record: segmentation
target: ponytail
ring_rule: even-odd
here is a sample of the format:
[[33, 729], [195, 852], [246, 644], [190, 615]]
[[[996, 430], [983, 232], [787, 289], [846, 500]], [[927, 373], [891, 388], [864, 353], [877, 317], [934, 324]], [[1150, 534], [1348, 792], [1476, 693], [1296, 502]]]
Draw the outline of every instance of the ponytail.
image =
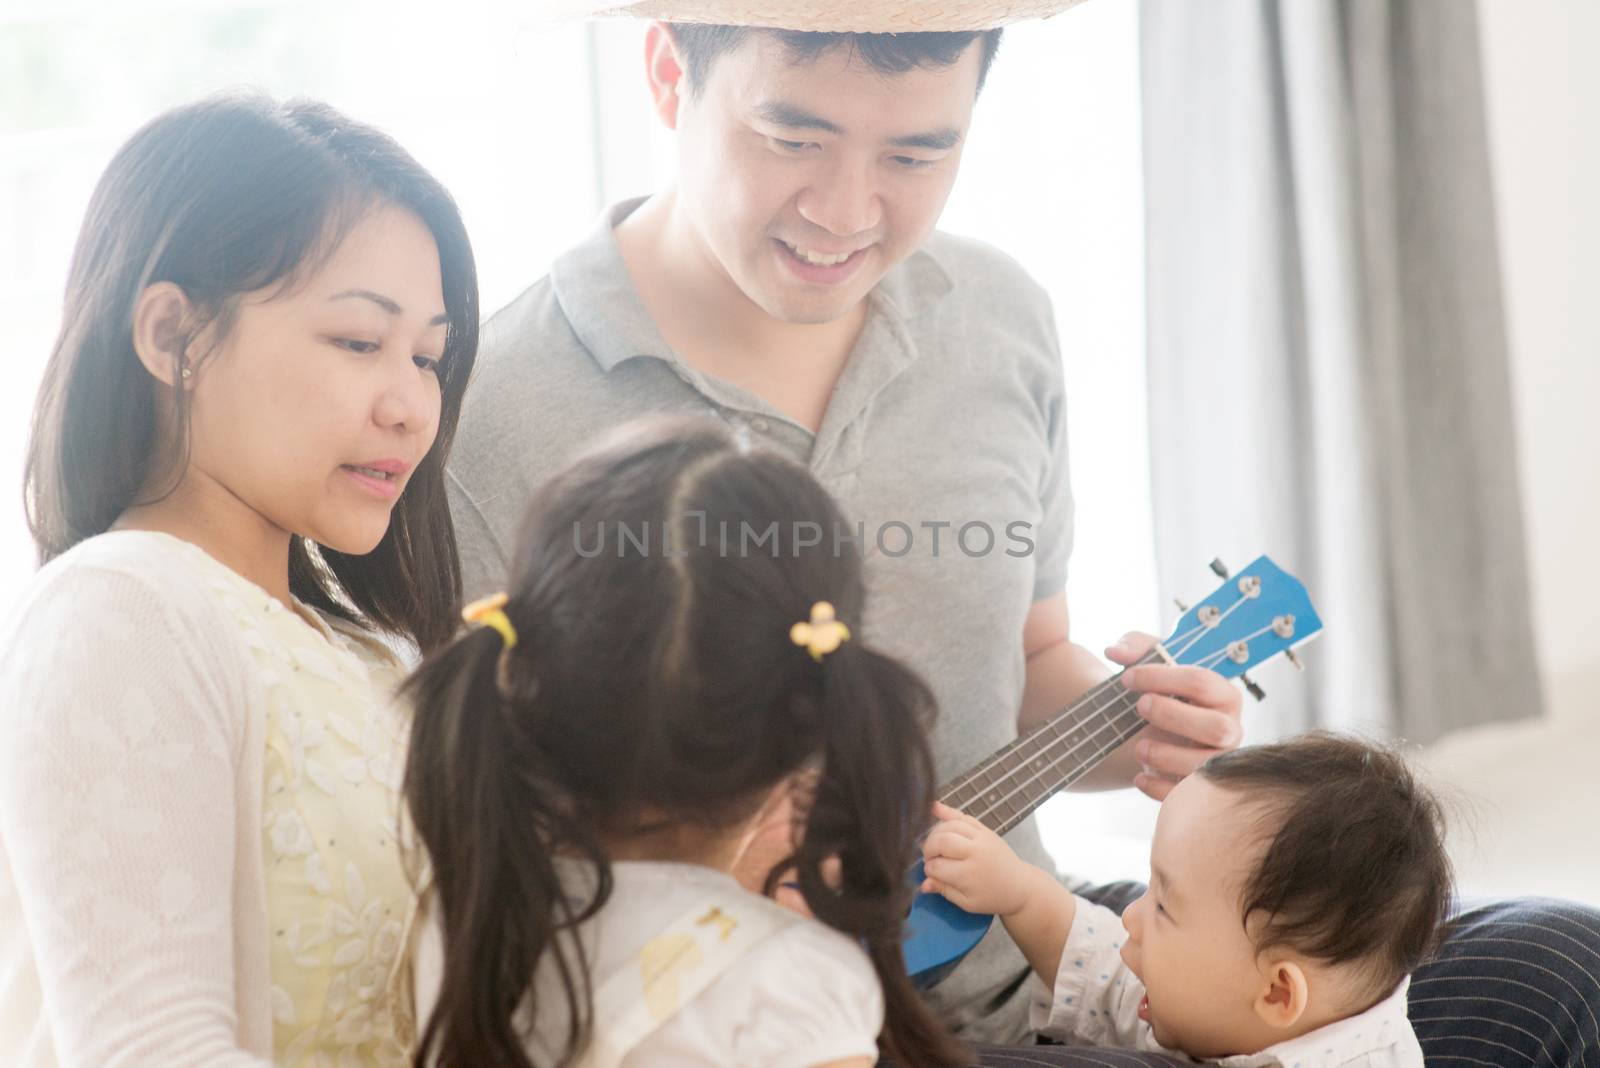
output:
[[[803, 897], [819, 921], [862, 940], [880, 982], [886, 1002], [886, 1026], [880, 1042], [884, 1056], [898, 1063], [926, 1068], [957, 1068], [971, 1063], [969, 1055], [920, 998], [906, 972], [902, 949], [903, 923], [914, 893], [908, 877], [920, 835], [927, 828], [935, 794], [934, 765], [924, 731], [936, 704], [924, 681], [898, 661], [852, 642], [827, 656], [822, 668], [823, 768], [794, 860]], [[830, 886], [822, 867], [833, 856], [839, 858], [838, 886]]]
[[[419, 1068], [533, 1067], [515, 1023], [527, 1003], [540, 964], [548, 954], [567, 997], [567, 1040], [555, 1063], [569, 1063], [588, 1036], [592, 1013], [587, 964], [579, 941], [562, 935], [595, 913], [611, 894], [610, 872], [594, 840], [574, 820], [546, 760], [518, 737], [517, 713], [499, 685], [502, 638], [487, 628], [471, 632], [426, 661], [404, 688], [415, 712], [403, 789], [413, 822], [427, 852], [443, 935], [444, 957], [439, 999], [424, 1026], [412, 1064]], [[592, 901], [575, 905], [568, 900], [554, 861], [558, 851], [594, 862], [600, 875]]]

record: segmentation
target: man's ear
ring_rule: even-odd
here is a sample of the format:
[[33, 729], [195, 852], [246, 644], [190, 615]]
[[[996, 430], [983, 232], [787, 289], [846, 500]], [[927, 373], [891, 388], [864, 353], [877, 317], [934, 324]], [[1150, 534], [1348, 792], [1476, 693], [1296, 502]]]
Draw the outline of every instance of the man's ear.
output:
[[192, 382], [192, 368], [186, 358], [187, 343], [186, 324], [191, 320], [192, 308], [186, 294], [175, 283], [163, 281], [147, 286], [136, 301], [132, 324], [132, 341], [137, 356], [149, 374], [158, 381], [168, 386], [180, 383], [187, 388]]
[[652, 23], [646, 34], [645, 47], [647, 78], [655, 111], [669, 129], [677, 129], [680, 101], [687, 91], [685, 75], [671, 30], [664, 24], [658, 21]]
[[1263, 984], [1254, 1004], [1255, 1012], [1268, 1027], [1279, 1030], [1289, 1029], [1302, 1017], [1307, 1007], [1309, 996], [1309, 985], [1304, 971], [1298, 963], [1287, 959], [1279, 959], [1270, 962], [1262, 972]]

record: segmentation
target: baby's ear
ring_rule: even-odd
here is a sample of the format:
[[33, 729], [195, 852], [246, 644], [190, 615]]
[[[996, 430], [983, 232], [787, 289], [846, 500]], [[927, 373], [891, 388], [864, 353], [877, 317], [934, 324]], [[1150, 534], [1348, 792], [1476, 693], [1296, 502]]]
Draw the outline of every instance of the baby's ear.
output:
[[1268, 1027], [1280, 1030], [1291, 1028], [1302, 1016], [1308, 1004], [1309, 989], [1307, 976], [1299, 964], [1289, 959], [1271, 960], [1262, 971], [1263, 984], [1254, 1004], [1256, 1013]]

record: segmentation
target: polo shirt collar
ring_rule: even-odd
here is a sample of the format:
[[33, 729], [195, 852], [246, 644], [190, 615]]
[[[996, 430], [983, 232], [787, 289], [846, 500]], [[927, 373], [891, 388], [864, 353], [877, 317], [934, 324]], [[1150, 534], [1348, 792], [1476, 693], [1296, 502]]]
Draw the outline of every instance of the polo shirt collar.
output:
[[624, 361], [640, 356], [653, 356], [674, 364], [679, 361], [649, 314], [633, 284], [614, 234], [614, 227], [647, 199], [640, 197], [619, 202], [603, 211], [595, 229], [584, 241], [559, 257], [550, 269], [551, 283], [557, 300], [579, 341], [607, 374]]
[[890, 270], [872, 291], [885, 301], [905, 320], [913, 319], [936, 304], [954, 288], [951, 275], [938, 261], [934, 254], [925, 247], [913, 253]]

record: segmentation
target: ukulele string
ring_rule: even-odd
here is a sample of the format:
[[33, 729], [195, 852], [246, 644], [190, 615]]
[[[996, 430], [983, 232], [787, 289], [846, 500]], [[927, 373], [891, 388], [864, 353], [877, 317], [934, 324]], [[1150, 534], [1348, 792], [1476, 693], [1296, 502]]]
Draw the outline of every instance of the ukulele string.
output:
[[[1075, 754], [1087, 745], [1094, 744], [1101, 746], [1092, 759], [1097, 761], [1104, 752], [1115, 748], [1124, 738], [1115, 738], [1108, 747], [1102, 742], [1095, 741], [1101, 733], [1109, 729], [1115, 733], [1127, 726], [1113, 720], [1109, 720], [1099, 725], [1085, 738], [1070, 745], [1064, 753], [1052, 758], [1046, 766], [1038, 769], [1029, 778], [1013, 787], [1003, 796], [993, 802], [980, 814], [973, 817], [983, 822], [1019, 792], [1031, 786], [1045, 775], [1058, 771], [1063, 763], [1072, 759]], [[1227, 658], [1229, 648], [1225, 647], [1200, 659], [1194, 666], [1209, 668]], [[1137, 699], [1131, 690], [1123, 690], [1104, 706], [1097, 706], [1088, 715], [1103, 717], [1107, 708], [1118, 700]], [[1273, 629], [1271, 623], [1242, 638], [1246, 644]], [[1069, 738], [1058, 737], [1040, 749], [1041, 756]], [[1026, 769], [1030, 765], [1023, 765], [1008, 772], [997, 782], [1001, 782]], [[1041, 730], [1050, 728], [1053, 724], [1047, 724]], [[984, 765], [992, 766], [994, 759]], [[988, 787], [993, 787], [997, 783], [989, 783]], [[1038, 731], [1028, 737], [1036, 737]], [[1127, 712], [1126, 707], [1118, 712]], [[1015, 815], [1007, 820], [1019, 818]]]
[[[1249, 598], [1240, 597], [1210, 625], [1202, 624], [1174, 637], [1165, 647], [1173, 660], [1181, 659], [1205, 634], [1214, 630]], [[941, 789], [940, 797], [947, 797], [966, 788], [997, 760], [1009, 755], [1028, 741], [1050, 728], [1059, 716], [1014, 741], [955, 783]], [[1068, 715], [1095, 699], [1103, 690], [1112, 689], [1121, 679], [1123, 671], [1093, 688], [1062, 715]], [[1157, 650], [1153, 650], [1133, 666], [1156, 662], [1160, 658]], [[1202, 660], [1200, 666], [1211, 666]]]
[[[941, 790], [940, 797], [948, 797], [967, 788], [996, 763], [1053, 727], [1062, 719], [1095, 700], [1105, 691], [1130, 692], [1116, 689], [1124, 671], [1117, 675], [1096, 686], [1065, 712], [1016, 740], [971, 771], [955, 784]], [[1174, 660], [1183, 656], [1203, 635], [1198, 634], [1182, 646], [1167, 649]], [[1209, 668], [1226, 656], [1227, 647], [1196, 662], [1197, 666]], [[1211, 632], [1247, 599], [1241, 598], [1221, 615], [1215, 625], [1204, 629]], [[1147, 654], [1135, 666], [1156, 662], [1159, 658], [1159, 647]], [[1264, 628], [1245, 638], [1246, 643], [1269, 628]], [[1097, 706], [1089, 714], [1098, 714], [1103, 710]]]
[[[1060, 719], [1078, 712], [1105, 694], [1119, 692], [1119, 684], [1123, 671], [1091, 688], [1072, 705], [1043, 724], [1018, 737], [958, 779], [940, 788], [939, 794], [941, 798], [947, 798], [967, 788], [997, 761], [1008, 756], [1029, 742], [1040, 736]], [[1132, 666], [1138, 666], [1160, 662], [1160, 654], [1153, 649]]]

